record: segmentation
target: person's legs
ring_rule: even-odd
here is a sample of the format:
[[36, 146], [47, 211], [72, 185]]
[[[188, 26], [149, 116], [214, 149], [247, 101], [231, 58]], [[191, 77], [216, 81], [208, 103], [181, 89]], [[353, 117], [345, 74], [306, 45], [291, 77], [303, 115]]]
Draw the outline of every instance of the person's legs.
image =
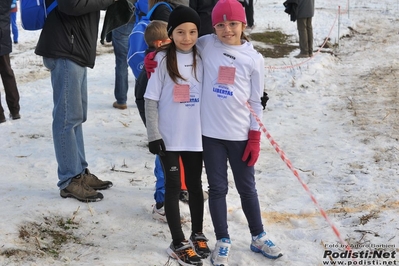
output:
[[256, 236], [264, 231], [260, 211], [260, 207], [256, 187], [254, 173], [254, 166], [248, 166], [247, 163], [242, 160], [242, 155], [244, 151], [248, 141], [230, 141], [228, 146], [228, 153], [229, 163], [231, 167], [233, 174], [236, 188], [240, 195], [241, 203], [242, 208], [248, 222], [249, 228], [252, 236]]
[[227, 265], [231, 243], [228, 231], [227, 214], [227, 209], [226, 196], [228, 192], [227, 156], [227, 142], [222, 140], [207, 137], [203, 136], [203, 157], [209, 185], [209, 207], [215, 234], [217, 240], [210, 259], [213, 265]]
[[229, 161], [233, 174], [236, 187], [240, 195], [242, 208], [248, 222], [248, 224], [252, 238], [250, 249], [256, 253], [260, 253], [269, 258], [276, 259], [283, 255], [280, 248], [275, 245], [266, 234], [263, 227], [256, 185], [254, 174], [254, 166], [248, 166], [246, 162], [242, 161], [242, 156], [248, 141], [230, 141], [228, 147]]
[[180, 152], [180, 159], [182, 162], [180, 165], [181, 167], [184, 163], [184, 171], [185, 181], [187, 188], [190, 197], [188, 202], [191, 216], [191, 234], [189, 240], [198, 255], [203, 258], [207, 258], [210, 254], [210, 250], [207, 244], [208, 240], [205, 236], [203, 232], [204, 201], [204, 196], [203, 194], [201, 177], [202, 173], [202, 152]]
[[201, 179], [202, 169], [202, 152], [180, 152], [181, 156], [179, 160], [181, 160], [183, 164], [180, 164], [180, 168], [184, 164], [184, 176], [188, 177], [185, 180], [185, 181], [189, 195], [190, 195], [189, 202], [188, 201], [191, 216], [192, 230], [193, 233], [202, 232], [203, 226], [203, 221], [204, 205], [202, 185]]
[[247, 26], [251, 28], [254, 26], [254, 13], [253, 0], [245, 0], [245, 5], [244, 3], [245, 9], [246, 18], [247, 22]]
[[84, 142], [83, 137], [82, 124], [87, 120], [87, 68], [79, 65], [67, 59], [62, 58], [56, 59], [48, 58], [44, 58], [44, 64], [51, 72], [51, 79], [53, 90], [53, 100], [54, 104], [53, 113], [53, 122], [52, 127], [55, 152], [58, 165], [58, 173], [59, 181], [57, 185], [61, 189], [67, 188], [72, 178], [84, 172], [88, 165], [85, 158]]
[[181, 186], [181, 190], [179, 198], [181, 202], [188, 203], [189, 199], [189, 192], [188, 194], [185, 178], [185, 168], [183, 163], [181, 157], [179, 159], [179, 163], [181, 171], [180, 170]]
[[[0, 73], [2, 80], [5, 92], [5, 96], [8, 108], [10, 112], [13, 119], [19, 118], [19, 114], [20, 108], [19, 102], [20, 98], [13, 70], [12, 71], [9, 54], [4, 54], [6, 55], [0, 56]], [[0, 107], [0, 113], [3, 113], [4, 111], [2, 107]]]
[[299, 40], [300, 54], [304, 55], [308, 55], [309, 48], [308, 47], [308, 38], [306, 26], [306, 18], [299, 18], [301, 19], [297, 19], [297, 27], [299, 36]]
[[312, 18], [307, 18], [306, 23], [307, 38], [308, 48], [308, 54], [311, 56], [313, 53], [313, 33], [312, 22]]
[[115, 81], [114, 94], [118, 104], [126, 104], [127, 99], [128, 85], [128, 66], [127, 62], [128, 42], [129, 36], [131, 32], [133, 27], [133, 23], [129, 23], [117, 28], [112, 31], [112, 44], [114, 48], [115, 60]]
[[228, 192], [227, 165], [227, 148], [224, 141], [203, 136], [203, 157], [209, 185], [209, 207], [212, 220], [217, 241], [218, 240], [224, 238], [229, 238], [227, 219], [227, 209], [226, 196]]
[[13, 37], [13, 41], [14, 43], [18, 43], [18, 29], [16, 21], [17, 19], [17, 12], [12, 12], [10, 13], [11, 21], [11, 26]]
[[161, 162], [159, 156], [160, 155], [156, 155], [155, 161], [155, 165], [154, 174], [156, 178], [156, 190], [154, 194], [154, 198], [157, 204], [162, 204], [162, 206], [163, 206], [165, 198], [165, 182], [164, 173]]
[[170, 152], [166, 151], [164, 156], [160, 156], [161, 161], [163, 166], [165, 177], [165, 203], [164, 203], [167, 222], [171, 233], [174, 245], [180, 244], [185, 238], [184, 234], [182, 230], [180, 219], [179, 198], [180, 189], [181, 185], [180, 181], [179, 152]]
[[[166, 151], [164, 156], [160, 156], [161, 161], [165, 172], [165, 212], [168, 224], [173, 240], [167, 250], [168, 255], [178, 260], [179, 264], [184, 265], [196, 265], [201, 262], [201, 258], [193, 249], [189, 241], [186, 240], [182, 228], [180, 219], [179, 198], [179, 194], [181, 186], [180, 177], [179, 156], [179, 152], [174, 152]], [[189, 211], [193, 211], [191, 207]]]

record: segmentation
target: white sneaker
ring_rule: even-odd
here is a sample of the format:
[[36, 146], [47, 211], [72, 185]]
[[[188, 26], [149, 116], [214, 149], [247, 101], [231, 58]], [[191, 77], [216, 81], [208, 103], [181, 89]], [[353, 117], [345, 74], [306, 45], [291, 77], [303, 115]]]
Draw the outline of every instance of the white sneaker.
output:
[[154, 204], [152, 214], [153, 219], [166, 223], [167, 223], [167, 221], [165, 213], [164, 207], [162, 207], [159, 209], [156, 208], [156, 204]]
[[228, 266], [228, 255], [230, 250], [231, 244], [231, 243], [230, 239], [226, 238], [222, 238], [216, 242], [215, 248], [213, 252], [212, 251], [211, 261], [212, 265], [217, 266]]
[[252, 242], [250, 246], [250, 249], [254, 252], [258, 253], [262, 253], [265, 257], [272, 259], [276, 259], [282, 256], [283, 254], [280, 248], [275, 245], [266, 235], [266, 232], [263, 232], [257, 236], [255, 240], [252, 237]]

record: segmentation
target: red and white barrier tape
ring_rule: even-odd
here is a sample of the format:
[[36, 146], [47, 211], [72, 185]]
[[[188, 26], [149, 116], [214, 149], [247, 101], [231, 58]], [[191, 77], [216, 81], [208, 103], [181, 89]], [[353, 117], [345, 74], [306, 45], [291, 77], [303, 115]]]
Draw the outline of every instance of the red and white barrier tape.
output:
[[299, 175], [298, 171], [294, 168], [291, 162], [287, 157], [283, 151], [269, 133], [265, 127], [248, 102], [246, 104], [250, 111], [253, 116], [254, 116], [260, 127], [270, 142], [282, 159], [293, 173], [307, 193], [320, 212], [321, 214], [330, 226], [342, 245], [348, 250], [351, 250], [350, 246], [346, 242], [341, 236], [339, 231], [329, 218], [327, 214], [319, 204], [316, 199], [311, 192], [309, 188], [303, 181]]

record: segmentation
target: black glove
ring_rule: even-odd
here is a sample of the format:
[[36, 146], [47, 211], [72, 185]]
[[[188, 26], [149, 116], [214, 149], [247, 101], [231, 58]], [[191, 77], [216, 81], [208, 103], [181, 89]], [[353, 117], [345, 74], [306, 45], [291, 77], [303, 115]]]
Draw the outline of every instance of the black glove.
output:
[[261, 98], [261, 103], [263, 107], [263, 110], [265, 110], [266, 105], [268, 100], [269, 100], [268, 94], [265, 92], [263, 92], [263, 96]]
[[166, 149], [165, 146], [163, 139], [159, 139], [154, 141], [149, 142], [149, 151], [153, 154], [158, 154], [159, 156], [163, 156], [166, 154], [164, 153]]

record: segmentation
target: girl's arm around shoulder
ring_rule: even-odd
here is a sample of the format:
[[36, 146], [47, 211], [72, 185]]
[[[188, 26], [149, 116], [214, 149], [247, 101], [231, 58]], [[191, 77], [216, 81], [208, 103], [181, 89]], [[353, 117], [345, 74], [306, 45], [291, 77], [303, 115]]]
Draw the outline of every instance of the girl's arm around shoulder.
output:
[[208, 35], [204, 35], [199, 38], [198, 39], [196, 45], [200, 53], [204, 50], [207, 45], [212, 45], [210, 44], [214, 43], [217, 38], [215, 34], [206, 34]]
[[102, 10], [106, 10], [109, 6], [115, 2], [115, 0], [89, 0], [91, 1], [83, 0], [57, 0], [58, 4], [58, 10], [68, 15], [74, 16], [78, 16], [93, 12], [99, 11]]

